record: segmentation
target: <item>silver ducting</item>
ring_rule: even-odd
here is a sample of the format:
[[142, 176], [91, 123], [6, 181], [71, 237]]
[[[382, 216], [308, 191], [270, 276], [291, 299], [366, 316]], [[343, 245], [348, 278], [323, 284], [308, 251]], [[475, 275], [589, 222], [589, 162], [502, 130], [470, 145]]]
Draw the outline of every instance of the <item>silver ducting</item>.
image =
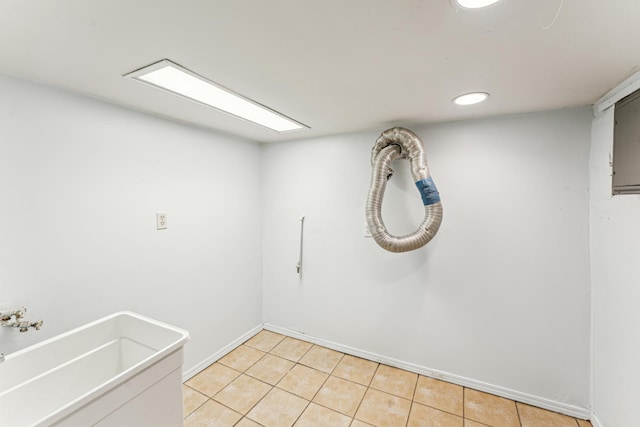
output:
[[[372, 150], [372, 177], [366, 207], [366, 215], [368, 227], [373, 238], [380, 247], [392, 252], [404, 252], [420, 248], [428, 243], [436, 235], [442, 220], [442, 206], [437, 189], [430, 175], [421, 139], [410, 130], [398, 127], [385, 130], [377, 140]], [[422, 198], [425, 212], [424, 219], [415, 232], [404, 236], [393, 236], [387, 230], [382, 219], [381, 210], [387, 180], [392, 177], [393, 171], [389, 165], [397, 158], [409, 160], [411, 165], [411, 173]]]

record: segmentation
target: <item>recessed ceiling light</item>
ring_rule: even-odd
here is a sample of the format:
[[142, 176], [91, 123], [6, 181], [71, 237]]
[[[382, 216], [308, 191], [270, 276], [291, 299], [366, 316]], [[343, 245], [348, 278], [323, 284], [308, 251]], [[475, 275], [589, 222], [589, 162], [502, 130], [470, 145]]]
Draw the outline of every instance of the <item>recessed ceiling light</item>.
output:
[[489, 94], [484, 92], [472, 92], [474, 93], [469, 93], [461, 95], [453, 99], [452, 102], [458, 105], [464, 106], [469, 105], [476, 104], [484, 101], [489, 98]]
[[466, 8], [473, 9], [485, 7], [497, 2], [498, 0], [455, 0], [457, 4], [461, 7]]
[[269, 128], [278, 132], [283, 132], [301, 129], [306, 126], [260, 104], [231, 91], [166, 59], [124, 75], [184, 97], [265, 127]]

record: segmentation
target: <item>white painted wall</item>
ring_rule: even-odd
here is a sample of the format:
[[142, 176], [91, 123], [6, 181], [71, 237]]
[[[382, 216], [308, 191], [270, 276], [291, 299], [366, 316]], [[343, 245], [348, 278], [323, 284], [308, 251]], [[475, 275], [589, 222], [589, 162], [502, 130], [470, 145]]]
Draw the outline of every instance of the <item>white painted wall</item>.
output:
[[[402, 254], [387, 253], [363, 235], [365, 206], [370, 174], [370, 151], [379, 131], [262, 146], [264, 310], [265, 322], [373, 353], [584, 409], [589, 407], [590, 321], [590, 288], [588, 243], [588, 163], [591, 116], [586, 108], [412, 127], [425, 141], [428, 160], [444, 204], [444, 220], [439, 234], [424, 249]], [[388, 187], [382, 214], [390, 230], [398, 235], [413, 230], [421, 220], [423, 209], [405, 162], [400, 162]], [[305, 214], [304, 272], [301, 281], [295, 271], [298, 252], [300, 214]]]
[[[0, 330], [0, 351], [8, 353], [115, 311], [130, 310], [189, 329], [193, 338], [186, 348], [185, 369], [194, 366], [261, 323], [261, 296], [260, 151], [259, 144], [178, 124], [52, 88], [0, 75], [0, 288], [0, 306], [26, 305], [31, 319], [43, 318], [46, 324], [41, 331], [22, 334]], [[167, 210], [169, 229], [156, 231], [155, 213]]]
[[637, 336], [640, 323], [640, 273], [638, 269], [638, 257], [640, 253], [640, 195], [625, 195], [611, 196], [611, 168], [609, 164], [613, 141], [613, 109], [608, 109], [604, 114], [593, 121], [590, 163], [590, 217], [591, 263], [593, 294], [593, 409], [599, 425], [609, 427], [624, 427], [638, 424], [636, 407], [640, 397], [640, 371], [637, 366], [640, 359], [640, 341]]
[[[0, 75], [0, 306], [27, 305], [30, 319], [44, 318], [44, 330], [22, 334], [0, 329], [0, 351], [8, 353], [117, 310], [132, 310], [189, 329], [193, 338], [187, 347], [185, 369], [192, 368], [263, 321], [410, 363], [567, 404], [587, 408], [589, 401], [589, 304], [587, 159], [591, 116], [585, 108], [412, 128], [424, 138], [434, 178], [442, 193], [446, 217], [439, 235], [425, 248], [406, 254], [390, 254], [363, 237], [365, 200], [370, 177], [369, 153], [379, 131], [260, 146], [255, 143], [178, 124], [63, 91]], [[399, 162], [387, 192], [384, 215], [392, 233], [410, 232], [421, 219], [422, 206], [405, 164]], [[295, 274], [300, 213], [307, 216], [303, 280]], [[168, 211], [169, 230], [155, 230], [155, 212]]]

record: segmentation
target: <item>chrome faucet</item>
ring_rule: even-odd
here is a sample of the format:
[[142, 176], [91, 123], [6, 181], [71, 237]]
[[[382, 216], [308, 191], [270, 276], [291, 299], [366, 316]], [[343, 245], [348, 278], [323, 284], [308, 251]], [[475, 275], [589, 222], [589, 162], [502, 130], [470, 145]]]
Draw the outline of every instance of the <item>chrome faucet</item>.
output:
[[[23, 320], [26, 313], [26, 307], [22, 307], [15, 310], [0, 310], [0, 326], [5, 327], [10, 327], [19, 329], [20, 332], [27, 332], [29, 328], [33, 328], [36, 330], [40, 330], [43, 324], [43, 320], [33, 321]], [[4, 359], [0, 358], [0, 362]]]
[[10, 318], [15, 316], [16, 320], [20, 320], [26, 314], [26, 310], [25, 306], [15, 310], [0, 310], [0, 322], [6, 322], [12, 319]]
[[9, 327], [18, 328], [20, 332], [27, 332], [29, 328], [33, 328], [36, 330], [40, 330], [43, 324], [42, 320], [33, 322], [29, 321], [22, 321], [6, 322], [2, 323], [2, 327]]

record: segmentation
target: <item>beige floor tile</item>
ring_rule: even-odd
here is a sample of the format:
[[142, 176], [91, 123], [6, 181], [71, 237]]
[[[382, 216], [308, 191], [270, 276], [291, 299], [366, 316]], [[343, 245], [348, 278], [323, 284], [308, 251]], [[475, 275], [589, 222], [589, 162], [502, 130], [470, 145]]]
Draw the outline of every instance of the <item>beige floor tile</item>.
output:
[[225, 387], [241, 374], [241, 373], [228, 367], [218, 363], [214, 363], [198, 374], [190, 379], [184, 384], [210, 397], [212, 397], [218, 392]]
[[349, 355], [345, 355], [341, 360], [333, 371], [332, 375], [368, 386], [375, 373], [378, 366], [378, 363], [367, 360]]
[[419, 403], [457, 415], [463, 416], [463, 387], [443, 381], [437, 380], [419, 375], [417, 385], [413, 400]]
[[327, 379], [328, 375], [324, 373], [308, 367], [298, 364], [290, 371], [286, 375], [277, 385], [277, 387], [309, 400], [313, 399], [317, 392]]
[[269, 392], [272, 386], [255, 379], [246, 375], [241, 375], [231, 383], [214, 396], [213, 399], [226, 406], [244, 415], [263, 397]]
[[311, 403], [303, 413], [295, 424], [295, 427], [349, 427], [351, 422], [351, 418], [327, 408]]
[[287, 392], [274, 387], [247, 415], [247, 417], [266, 427], [291, 427], [310, 402], [306, 400]]
[[330, 349], [315, 345], [300, 359], [299, 363], [329, 374], [332, 372], [344, 355], [344, 354]]
[[494, 427], [520, 427], [520, 424], [516, 407], [515, 402], [504, 398], [471, 389], [464, 388], [464, 417]]
[[482, 424], [468, 419], [464, 419], [464, 427], [488, 427], [486, 424]]
[[312, 347], [312, 344], [304, 341], [299, 340], [289, 337], [285, 337], [281, 342], [272, 349], [270, 353], [277, 356], [296, 362]]
[[241, 421], [237, 423], [234, 427], [261, 427], [261, 425], [245, 417]]
[[222, 364], [238, 371], [243, 372], [246, 370], [263, 357], [266, 353], [249, 346], [241, 345], [220, 359], [218, 362]]
[[353, 419], [352, 423], [351, 423], [350, 427], [375, 427], [363, 422], [359, 420]]
[[267, 330], [263, 330], [244, 343], [249, 346], [265, 352], [269, 352], [281, 341], [285, 338], [284, 336]]
[[542, 426], [565, 427], [576, 427], [577, 423], [575, 419], [558, 413], [549, 411], [539, 408], [524, 404], [516, 403], [522, 427], [535, 427]]
[[371, 383], [370, 387], [410, 400], [413, 399], [414, 392], [416, 385], [418, 376], [417, 374], [400, 369], [380, 364]]
[[377, 427], [402, 427], [406, 426], [411, 406], [411, 401], [380, 391], [369, 388], [355, 416], [356, 419], [363, 421]]
[[184, 422], [184, 427], [231, 427], [241, 419], [241, 415], [222, 405], [214, 401], [209, 400], [185, 419]]
[[317, 393], [312, 402], [314, 402], [349, 416], [353, 417], [366, 391], [366, 387], [343, 379], [331, 376]]
[[274, 385], [284, 377], [291, 369], [295, 364], [295, 363], [277, 356], [266, 354], [265, 356], [248, 369], [245, 373], [246, 374], [265, 382]]
[[412, 405], [407, 426], [408, 427], [463, 427], [463, 418], [443, 411], [419, 404], [414, 402]]
[[592, 425], [590, 422], [590, 421], [578, 419], [576, 420], [579, 426], [580, 427], [592, 427]]
[[184, 385], [183, 386], [183, 418], [187, 416], [209, 399], [208, 397], [201, 393]]

